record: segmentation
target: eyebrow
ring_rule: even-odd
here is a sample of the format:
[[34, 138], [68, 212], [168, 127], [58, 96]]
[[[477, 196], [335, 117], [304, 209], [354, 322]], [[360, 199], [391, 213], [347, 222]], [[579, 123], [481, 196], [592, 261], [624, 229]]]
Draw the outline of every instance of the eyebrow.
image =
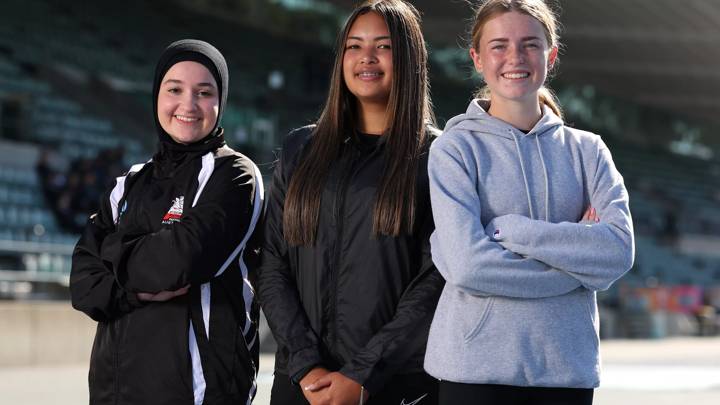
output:
[[[375, 41], [390, 39], [391, 39], [390, 36], [379, 36], [372, 39]], [[351, 36], [350, 36], [346, 39], [351, 40], [356, 40], [363, 41], [364, 39], [363, 37]]]
[[[542, 39], [540, 37], [532, 36], [527, 36], [529, 37], [525, 37], [521, 38], [521, 41], [528, 41], [534, 40], [538, 40]], [[507, 38], [496, 38], [488, 41], [489, 42], [509, 42], [509, 39]]]
[[[215, 85], [209, 82], [202, 82], [195, 85], [198, 87], [215, 87]], [[173, 79], [169, 79], [162, 83], [164, 84], [168, 84], [169, 83], [176, 84], [180, 84], [184, 83], [180, 80]]]

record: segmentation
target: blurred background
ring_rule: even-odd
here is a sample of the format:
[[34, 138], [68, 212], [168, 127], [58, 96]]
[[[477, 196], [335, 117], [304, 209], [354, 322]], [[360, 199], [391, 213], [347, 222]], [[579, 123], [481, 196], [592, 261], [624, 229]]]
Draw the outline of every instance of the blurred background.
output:
[[[326, 95], [336, 33], [353, 5], [353, 1], [273, 0], [95, 0], [3, 0], [0, 15], [0, 389], [12, 404], [56, 403], [67, 404], [87, 403], [86, 372], [95, 324], [69, 306], [68, 282], [72, 249], [87, 218], [96, 208], [101, 193], [132, 164], [149, 159], [155, 147], [151, 99], [153, 65], [165, 46], [176, 39], [195, 38], [211, 42], [225, 54], [230, 68], [230, 95], [223, 121], [229, 145], [251, 157], [268, 177], [283, 136], [291, 129], [315, 121]], [[631, 272], [599, 297], [605, 371], [596, 403], [720, 403], [720, 146], [720, 0], [564, 0], [558, 2], [563, 27], [560, 63], [551, 82], [571, 125], [603, 135], [630, 192], [637, 242], [636, 263]], [[423, 28], [429, 45], [432, 94], [440, 127], [455, 114], [462, 113], [479, 83], [467, 54], [466, 33], [472, 14], [469, 2], [458, 0], [420, 0], [411, 2], [423, 13]], [[266, 404], [272, 379], [272, 336], [265, 326], [261, 329], [264, 354], [257, 403]]]

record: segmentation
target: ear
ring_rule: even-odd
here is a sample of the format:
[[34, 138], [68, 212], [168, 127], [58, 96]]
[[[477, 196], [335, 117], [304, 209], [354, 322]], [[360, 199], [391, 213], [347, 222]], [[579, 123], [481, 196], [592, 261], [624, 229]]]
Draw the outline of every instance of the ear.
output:
[[550, 50], [548, 57], [548, 70], [551, 70], [553, 67], [557, 58], [559, 50], [557, 46], [553, 46]]
[[480, 58], [480, 53], [474, 48], [470, 48], [469, 53], [470, 56], [473, 62], [474, 66], [476, 70], [479, 74], [482, 74], [482, 64]]

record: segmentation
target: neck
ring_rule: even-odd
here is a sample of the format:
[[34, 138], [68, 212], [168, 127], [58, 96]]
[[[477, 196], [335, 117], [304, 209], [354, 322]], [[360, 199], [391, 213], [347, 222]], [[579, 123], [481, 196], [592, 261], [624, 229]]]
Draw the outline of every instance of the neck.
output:
[[511, 101], [494, 99], [491, 97], [490, 107], [488, 113], [494, 117], [506, 122], [521, 130], [527, 131], [533, 128], [542, 116], [542, 110], [537, 96], [527, 101]]
[[382, 135], [386, 129], [387, 104], [358, 103], [358, 130], [363, 133], [374, 135]]

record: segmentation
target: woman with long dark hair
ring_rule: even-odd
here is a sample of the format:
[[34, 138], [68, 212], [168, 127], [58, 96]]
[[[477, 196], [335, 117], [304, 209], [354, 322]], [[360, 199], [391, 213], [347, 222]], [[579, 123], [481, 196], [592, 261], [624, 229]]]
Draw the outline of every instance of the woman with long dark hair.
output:
[[429, 323], [443, 283], [430, 258], [429, 236], [433, 229], [426, 170], [428, 148], [432, 138], [432, 115], [427, 78], [427, 54], [416, 9], [403, 0], [376, 0], [363, 3], [351, 14], [338, 38], [337, 51], [327, 102], [316, 124], [294, 131], [286, 138], [269, 193], [259, 287], [261, 303], [278, 345], [271, 403], [276, 404], [359, 404], [369, 399], [372, 404], [435, 403], [436, 382], [424, 373], [422, 365]]
[[119, 178], [101, 201], [99, 212], [91, 217], [73, 254], [70, 288], [73, 306], [98, 322], [89, 371], [90, 404], [118, 404], [247, 404], [255, 395], [258, 358], [257, 321], [259, 310], [250, 284], [257, 258], [253, 235], [262, 209], [263, 188], [260, 174], [251, 160], [225, 145], [220, 123], [228, 92], [228, 71], [223, 55], [210, 44], [195, 40], [183, 40], [171, 44], [162, 54], [156, 68], [153, 95], [158, 150], [149, 162], [133, 166], [127, 174]]

